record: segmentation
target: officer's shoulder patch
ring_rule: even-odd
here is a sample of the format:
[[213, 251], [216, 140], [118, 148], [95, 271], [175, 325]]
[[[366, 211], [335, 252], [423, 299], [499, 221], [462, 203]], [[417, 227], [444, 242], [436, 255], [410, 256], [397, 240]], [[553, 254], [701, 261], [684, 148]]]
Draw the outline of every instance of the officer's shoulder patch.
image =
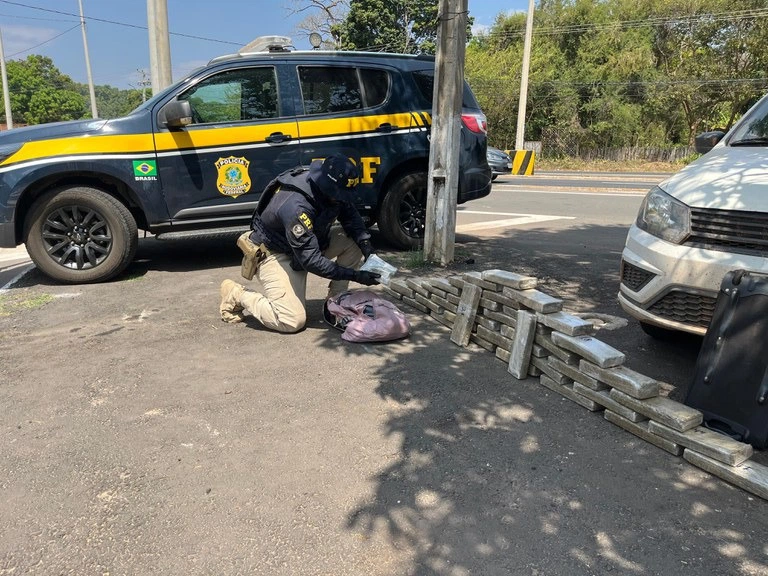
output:
[[308, 230], [312, 230], [313, 226], [312, 222], [309, 216], [304, 212], [302, 212], [299, 216], [300, 221]]
[[301, 225], [303, 224], [296, 223], [292, 228], [292, 233], [296, 238], [300, 238], [302, 236], [306, 233], [305, 227]]

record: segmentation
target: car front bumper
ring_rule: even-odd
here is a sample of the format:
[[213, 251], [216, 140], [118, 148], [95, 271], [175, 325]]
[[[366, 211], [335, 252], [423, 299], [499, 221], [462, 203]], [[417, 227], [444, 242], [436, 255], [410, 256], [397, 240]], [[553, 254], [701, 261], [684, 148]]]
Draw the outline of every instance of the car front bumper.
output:
[[731, 270], [742, 269], [757, 272], [768, 273], [768, 258], [705, 249], [669, 243], [643, 231], [634, 224], [630, 228], [622, 255], [619, 303], [626, 312], [641, 321], [666, 328], [698, 334], [705, 333], [711, 319], [722, 278]]

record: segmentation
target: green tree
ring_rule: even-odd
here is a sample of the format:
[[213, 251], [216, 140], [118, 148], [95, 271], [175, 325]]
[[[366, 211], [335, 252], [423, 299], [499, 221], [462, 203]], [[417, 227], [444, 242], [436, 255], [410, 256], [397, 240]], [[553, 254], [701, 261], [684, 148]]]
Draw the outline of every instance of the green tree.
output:
[[[756, 0], [693, 0], [687, 14], [677, 20], [671, 18], [665, 23], [656, 26], [654, 44], [658, 67], [667, 81], [653, 97], [659, 113], [671, 118], [677, 116], [683, 126], [683, 138], [690, 143], [699, 131], [713, 127], [728, 129], [733, 123], [761, 94], [768, 68], [768, 25], [765, 16], [751, 15], [749, 11], [764, 7], [764, 3]], [[679, 13], [674, 6], [661, 6], [661, 10], [670, 17]]]
[[[439, 21], [438, 14], [439, 4], [438, 0], [350, 0], [348, 12], [344, 21], [333, 26], [332, 31], [341, 49], [406, 53], [421, 53], [434, 54], [436, 50], [436, 43]], [[472, 19], [468, 18], [467, 33], [469, 39], [471, 33]]]
[[10, 96], [14, 119], [27, 124], [35, 124], [57, 121], [79, 119], [87, 116], [88, 110], [87, 101], [78, 93], [76, 84], [67, 76], [61, 73], [54, 65], [52, 59], [39, 55], [30, 55], [24, 60], [12, 60], [7, 63], [7, 72]]
[[[764, 13], [764, 0], [647, 0], [541, 0], [535, 13], [525, 137], [538, 140], [545, 131], [588, 148], [690, 144], [698, 132], [715, 127], [728, 128], [768, 88], [768, 19]], [[494, 143], [500, 134], [507, 141], [516, 115], [524, 26], [524, 14], [500, 15], [489, 31], [473, 41], [467, 53], [466, 75], [489, 119], [489, 134]]]
[[[138, 106], [142, 101], [142, 95], [140, 90], [133, 89], [125, 90], [107, 85], [96, 85], [94, 88], [96, 99], [98, 115], [101, 118], [107, 119], [121, 117], [126, 115]], [[88, 102], [90, 97], [87, 84], [76, 84], [78, 93]]]

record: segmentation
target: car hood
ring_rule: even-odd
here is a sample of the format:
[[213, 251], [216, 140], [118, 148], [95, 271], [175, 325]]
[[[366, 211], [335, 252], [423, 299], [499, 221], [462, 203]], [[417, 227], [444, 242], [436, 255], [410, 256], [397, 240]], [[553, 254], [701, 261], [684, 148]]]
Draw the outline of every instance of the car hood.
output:
[[666, 192], [689, 206], [706, 208], [760, 212], [768, 212], [768, 149], [764, 147], [740, 147], [718, 146], [659, 185]]
[[16, 128], [0, 133], [0, 145], [57, 138], [73, 135], [80, 135], [97, 131], [103, 128], [107, 121], [102, 119], [90, 120], [82, 120], [52, 123]]

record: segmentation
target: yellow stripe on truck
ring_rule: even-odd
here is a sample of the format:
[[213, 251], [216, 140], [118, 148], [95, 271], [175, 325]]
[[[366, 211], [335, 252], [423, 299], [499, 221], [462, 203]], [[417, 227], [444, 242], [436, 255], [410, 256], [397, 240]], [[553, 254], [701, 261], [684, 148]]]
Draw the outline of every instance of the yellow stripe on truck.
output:
[[2, 162], [0, 166], [15, 163], [43, 158], [79, 154], [145, 152], [154, 154], [153, 134], [112, 135], [104, 136], [90, 136], [86, 134], [82, 136], [29, 142], [25, 143], [22, 148]]
[[[195, 149], [261, 143], [274, 132], [281, 132], [294, 138], [300, 137], [296, 132], [296, 119], [279, 122], [224, 128], [191, 128], [182, 131], [121, 135], [88, 135], [44, 140], [25, 143], [17, 152], [1, 162], [1, 166], [33, 160], [63, 156], [98, 154], [151, 154], [186, 149]], [[324, 137], [369, 132], [386, 123], [398, 128], [409, 129], [415, 116], [408, 112], [398, 114], [352, 117], [318, 120], [299, 120], [301, 138]]]
[[346, 117], [330, 119], [306, 120], [299, 120], [300, 138], [307, 138], [370, 132], [375, 130], [383, 124], [390, 124], [394, 128], [408, 129], [411, 125], [411, 112], [408, 113], [353, 117]]
[[292, 120], [283, 122], [237, 127], [198, 129], [188, 129], [183, 131], [163, 132], [155, 134], [155, 144], [158, 152], [164, 152], [182, 149], [202, 149], [212, 147], [264, 142], [268, 136], [276, 132], [281, 132], [294, 138], [299, 137], [296, 133], [296, 122]]

